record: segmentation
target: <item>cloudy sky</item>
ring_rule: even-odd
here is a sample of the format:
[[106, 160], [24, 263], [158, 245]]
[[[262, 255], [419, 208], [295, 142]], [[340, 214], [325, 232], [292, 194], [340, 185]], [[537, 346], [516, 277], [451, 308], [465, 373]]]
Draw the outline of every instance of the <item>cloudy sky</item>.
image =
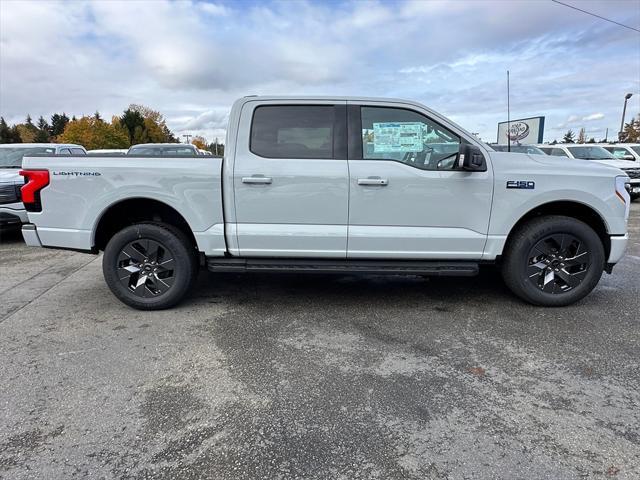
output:
[[[0, 114], [11, 123], [63, 111], [78, 116], [98, 111], [107, 118], [124, 110], [129, 103], [141, 103], [163, 112], [173, 132], [202, 134], [209, 140], [224, 136], [227, 116], [233, 99], [250, 94], [325, 94], [401, 97], [417, 100], [450, 117], [485, 140], [495, 141], [497, 122], [506, 120], [506, 69], [511, 71], [511, 118], [546, 115], [545, 141], [560, 137], [569, 128], [585, 127], [589, 136], [603, 137], [607, 127], [610, 136], [618, 130], [625, 93], [632, 92], [627, 117], [640, 113], [640, 33], [604, 21], [547, 0], [353, 1], [219, 1], [213, 2], [152, 0], [52, 1], [1, 0], [0, 5]], [[564, 2], [640, 29], [640, 0], [563, 0]]]

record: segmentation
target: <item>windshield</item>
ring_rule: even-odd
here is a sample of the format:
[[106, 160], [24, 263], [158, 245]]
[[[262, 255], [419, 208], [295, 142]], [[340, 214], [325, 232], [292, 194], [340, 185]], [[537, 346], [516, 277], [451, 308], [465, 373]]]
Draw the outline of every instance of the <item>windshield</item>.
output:
[[[544, 155], [545, 153], [540, 148], [530, 145], [511, 145], [510, 151], [514, 153], [539, 154]], [[492, 145], [492, 148], [497, 151], [506, 152], [508, 151], [508, 145]]]
[[5, 148], [0, 148], [0, 168], [21, 168], [22, 158], [26, 155], [41, 153], [55, 154], [55, 149], [50, 147], [9, 147]]
[[577, 146], [575, 147], [568, 147], [568, 149], [574, 157], [578, 159], [593, 160], [615, 160], [615, 157], [609, 152], [602, 147], [598, 146]]

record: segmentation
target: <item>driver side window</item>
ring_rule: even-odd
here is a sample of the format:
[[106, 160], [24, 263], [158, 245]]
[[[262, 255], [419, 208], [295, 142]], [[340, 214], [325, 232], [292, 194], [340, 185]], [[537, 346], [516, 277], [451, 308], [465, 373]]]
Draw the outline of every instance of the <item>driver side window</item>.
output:
[[401, 162], [413, 167], [425, 170], [451, 170], [455, 168], [460, 144], [460, 138], [452, 132], [423, 115], [411, 110], [385, 107], [367, 107], [361, 106], [363, 159], [376, 160], [391, 160]]

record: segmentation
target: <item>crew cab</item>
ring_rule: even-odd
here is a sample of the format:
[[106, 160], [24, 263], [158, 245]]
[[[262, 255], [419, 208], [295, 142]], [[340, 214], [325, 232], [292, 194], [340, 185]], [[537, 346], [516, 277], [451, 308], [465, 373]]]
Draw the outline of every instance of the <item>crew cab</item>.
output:
[[20, 189], [24, 182], [24, 178], [18, 174], [21, 167], [23, 157], [27, 154], [39, 153], [77, 155], [85, 155], [86, 151], [83, 146], [72, 144], [21, 143], [16, 144], [0, 144], [0, 228], [19, 226], [28, 221], [26, 211], [20, 199]]
[[620, 169], [596, 163], [517, 153], [495, 152], [458, 125], [421, 104], [405, 100], [340, 97], [251, 97], [236, 100], [231, 110], [223, 158], [209, 156], [173, 157], [88, 157], [81, 163], [67, 156], [33, 156], [24, 159], [22, 196], [31, 222], [22, 228], [27, 245], [103, 252], [102, 265], [106, 283], [118, 299], [137, 309], [160, 309], [176, 305], [189, 290], [200, 267], [229, 272], [264, 272], [355, 273], [468, 276], [477, 274], [481, 264], [499, 263], [507, 286], [522, 299], [540, 306], [565, 306], [585, 297], [622, 257], [626, 245], [630, 198], [625, 186], [629, 179]]
[[620, 169], [630, 177], [629, 186], [630, 197], [632, 201], [640, 197], [640, 165], [629, 161], [634, 159], [622, 159], [617, 157], [609, 150], [600, 145], [588, 144], [558, 144], [554, 145], [541, 145], [538, 147], [548, 155], [593, 161], [612, 166]]

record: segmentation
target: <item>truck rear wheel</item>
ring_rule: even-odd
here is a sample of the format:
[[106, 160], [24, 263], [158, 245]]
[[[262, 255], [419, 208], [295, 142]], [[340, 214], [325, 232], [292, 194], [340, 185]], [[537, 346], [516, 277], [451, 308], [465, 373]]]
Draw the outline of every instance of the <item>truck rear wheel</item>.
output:
[[115, 296], [124, 303], [134, 308], [142, 310], [154, 310], [170, 308], [182, 300], [194, 282], [198, 270], [197, 255], [186, 236], [179, 230], [168, 225], [155, 223], [142, 223], [127, 227], [113, 236], [106, 246], [103, 258], [103, 273], [107, 284]]
[[605, 264], [605, 255], [602, 241], [593, 229], [586, 224], [576, 219], [562, 216], [545, 216], [530, 221], [519, 228], [508, 241], [503, 259], [502, 272], [505, 283], [517, 296], [534, 305], [557, 307], [569, 305], [583, 298], [594, 289], [602, 275]]

